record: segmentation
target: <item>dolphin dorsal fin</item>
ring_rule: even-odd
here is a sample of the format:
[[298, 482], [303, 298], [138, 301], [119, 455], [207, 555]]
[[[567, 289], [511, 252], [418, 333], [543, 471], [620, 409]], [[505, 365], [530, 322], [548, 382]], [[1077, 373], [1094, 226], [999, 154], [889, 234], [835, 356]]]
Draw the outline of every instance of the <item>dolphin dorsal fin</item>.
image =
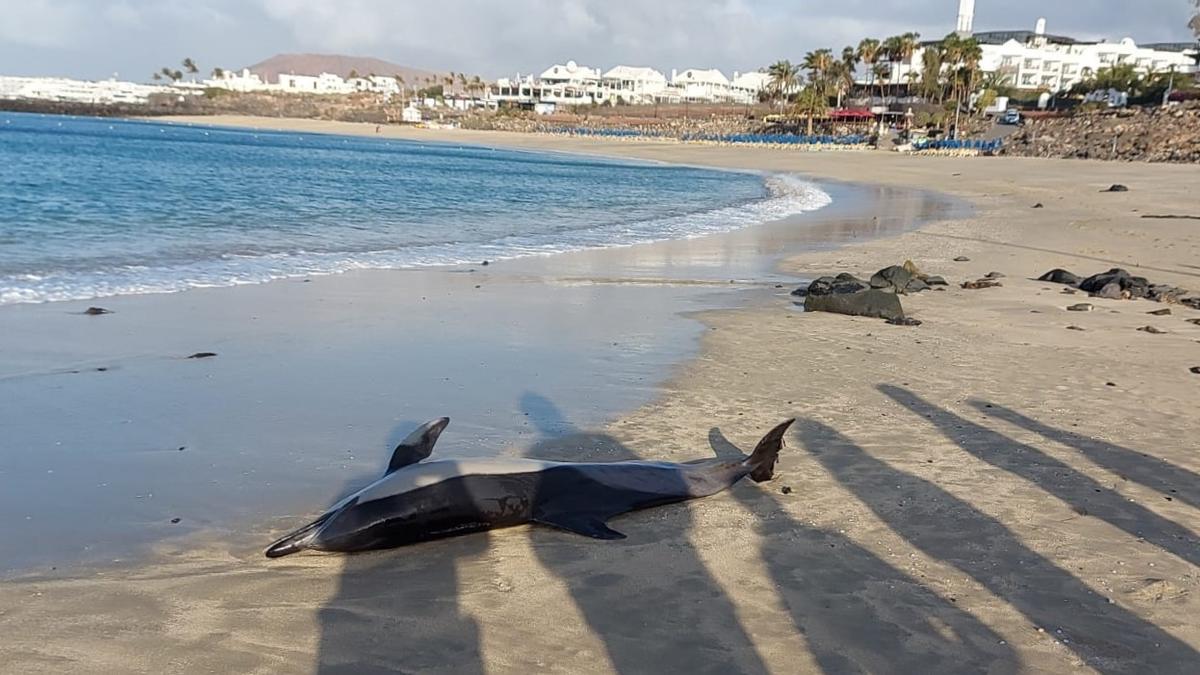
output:
[[449, 423], [449, 418], [443, 417], [426, 423], [414, 431], [397, 446], [394, 451], [386, 471], [385, 476], [405, 467], [419, 462], [429, 457], [438, 438]]

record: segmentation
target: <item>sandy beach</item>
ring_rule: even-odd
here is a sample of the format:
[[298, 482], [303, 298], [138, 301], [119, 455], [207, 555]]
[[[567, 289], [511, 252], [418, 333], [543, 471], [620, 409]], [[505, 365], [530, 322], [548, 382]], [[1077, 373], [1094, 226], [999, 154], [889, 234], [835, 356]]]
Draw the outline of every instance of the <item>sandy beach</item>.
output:
[[[739, 307], [701, 312], [697, 352], [631, 413], [595, 429], [547, 401], [533, 400], [527, 454], [542, 458], [697, 460], [748, 448], [779, 420], [798, 417], [772, 483], [740, 485], [715, 497], [623, 516], [613, 522], [629, 539], [603, 543], [543, 529], [518, 528], [389, 552], [348, 557], [307, 554], [269, 562], [260, 546], [326, 504], [319, 494], [308, 513], [263, 514], [258, 531], [167, 538], [147, 559], [99, 567], [44, 570], [0, 583], [0, 669], [9, 672], [421, 672], [705, 672], [1186, 673], [1200, 661], [1200, 602], [1200, 374], [1199, 311], [1136, 300], [1090, 299], [1032, 279], [1057, 266], [1085, 276], [1119, 266], [1154, 281], [1200, 290], [1200, 233], [1195, 220], [1143, 218], [1147, 215], [1196, 215], [1196, 167], [1005, 158], [919, 158], [886, 153], [828, 153], [384, 127], [378, 136], [596, 154], [716, 167], [802, 173], [818, 178], [943, 193], [974, 206], [970, 216], [936, 220], [915, 230], [859, 242], [853, 230], [836, 247], [802, 252], [795, 239], [779, 238], [780, 275], [797, 278], [849, 271], [861, 276], [907, 260], [950, 281], [949, 290], [904, 297], [905, 310], [924, 325], [904, 328], [869, 319], [799, 312], [772, 270], [722, 267], [722, 250], [737, 261], [737, 234], [723, 250], [680, 241], [655, 248], [678, 267], [676, 282], [740, 282], [746, 293]], [[321, 318], [298, 283], [280, 282], [296, 291], [283, 309], [268, 314], [243, 363], [279, 364], [274, 340], [286, 341], [288, 322]], [[377, 136], [374, 126], [254, 118], [205, 118], [177, 122]], [[603, 277], [610, 260], [602, 251], [543, 260], [563, 281]], [[384, 283], [386, 272], [315, 281], [310, 286], [345, 301], [361, 300], [354, 286]], [[166, 340], [178, 354], [209, 345], [165, 332], [130, 344], [132, 356]], [[991, 272], [1003, 273], [1002, 286], [976, 291], [958, 287]], [[176, 296], [185, 316], [215, 289]], [[577, 429], [567, 437], [539, 442], [539, 426]], [[667, 275], [662, 264], [645, 264], [641, 282]], [[659, 304], [633, 311], [666, 312], [678, 298], [662, 296]], [[1078, 302], [1092, 302], [1094, 312], [1066, 312]], [[1114, 182], [1129, 185], [1128, 193], [1101, 192]]]

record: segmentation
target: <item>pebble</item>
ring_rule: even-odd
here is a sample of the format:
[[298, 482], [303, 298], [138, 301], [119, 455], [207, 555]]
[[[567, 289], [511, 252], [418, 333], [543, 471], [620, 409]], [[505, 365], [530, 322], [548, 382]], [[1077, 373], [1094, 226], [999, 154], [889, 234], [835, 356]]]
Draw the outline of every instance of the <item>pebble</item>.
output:
[[1044, 206], [1041, 202], [1035, 204], [1032, 208], [1036, 209], [1040, 209], [1044, 208]]
[[955, 263], [956, 262], [969, 262], [971, 258], [964, 256], [961, 256], [954, 258]]
[[1198, 366], [1190, 368], [1190, 373], [1200, 375], [1200, 366]]
[[1067, 330], [1080, 331], [1085, 331], [1085, 329], [1079, 326], [1072, 325], [1067, 327]]
[[1080, 312], [1089, 312], [1094, 310], [1094, 305], [1087, 303], [1081, 303], [1066, 307], [1067, 311]]
[[1138, 331], [1153, 334], [1164, 334], [1167, 332], [1152, 326], [1145, 326], [1137, 329]]
[[197, 352], [185, 358], [189, 359], [202, 359], [215, 357], [218, 355], [213, 352]]
[[1172, 315], [1172, 310], [1168, 308], [1156, 310], [1147, 313], [1150, 315], [1157, 316], [1168, 316]]
[[93, 306], [85, 310], [83, 314], [91, 316], [95, 316], [109, 314], [113, 312], [105, 308]]
[[181, 518], [177, 517], [173, 517], [170, 521], [172, 524], [177, 524], [181, 522]]
[[781, 493], [784, 494], [791, 494], [793, 490], [790, 486], [784, 486], [782, 487], [781, 488]]
[[987, 279], [999, 279], [1007, 277], [1002, 273], [994, 271], [988, 273], [985, 277]]

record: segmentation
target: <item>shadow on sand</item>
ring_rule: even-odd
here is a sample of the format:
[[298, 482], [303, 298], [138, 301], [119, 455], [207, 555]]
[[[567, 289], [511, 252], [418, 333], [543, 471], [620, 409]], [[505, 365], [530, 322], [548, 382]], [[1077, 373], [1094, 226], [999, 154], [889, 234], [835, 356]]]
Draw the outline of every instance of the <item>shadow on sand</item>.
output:
[[1190, 530], [1134, 502], [1072, 467], [1032, 446], [1017, 442], [988, 428], [931, 404], [907, 389], [883, 384], [879, 389], [886, 395], [919, 416], [926, 418], [945, 436], [974, 457], [1025, 480], [1070, 505], [1079, 513], [1098, 518], [1136, 538], [1142, 538], [1194, 565], [1200, 565], [1200, 542]]
[[[535, 526], [529, 533], [539, 561], [566, 584], [591, 633], [603, 642], [610, 662], [621, 673], [685, 672], [690, 673], [763, 673], [767, 671], [721, 585], [711, 575], [685, 535], [693, 524], [687, 506], [673, 505], [614, 519], [609, 525], [630, 537], [623, 541], [599, 541]], [[553, 403], [536, 394], [525, 394], [521, 405], [543, 437], [526, 454], [532, 458], [556, 461], [621, 461], [643, 459], [609, 435], [586, 433], [574, 428]], [[638, 521], [671, 529], [671, 535], [665, 541]], [[614, 569], [639, 569], [638, 575], [621, 574]]]
[[[955, 567], [1024, 615], [1033, 625], [1046, 630], [1045, 640], [1058, 639], [1091, 668], [1104, 672], [1186, 672], [1200, 657], [1191, 647], [1160, 628], [1116, 604], [1110, 604], [1073, 575], [1027, 547], [999, 521], [929, 481], [897, 469], [875, 457], [833, 429], [814, 421], [800, 424], [799, 434], [808, 452], [838, 480], [896, 532], [924, 554]], [[913, 395], [895, 388], [886, 389], [900, 401], [911, 403], [920, 414], [949, 415], [915, 403]]]
[[[921, 583], [840, 534], [804, 525], [788, 516], [783, 501], [804, 499], [802, 491], [781, 498], [772, 487], [741, 483], [732, 487], [731, 494], [748, 510], [760, 518], [757, 529], [761, 537], [761, 557], [775, 589], [824, 673], [964, 673], [968, 672], [1013, 673], [1021, 669], [1017, 654], [998, 635], [975, 617], [930, 590]], [[742, 453], [715, 428], [709, 431], [709, 442], [717, 456], [734, 456]]]
[[1195, 508], [1200, 508], [1200, 475], [1161, 459], [1107, 442], [1052, 427], [1010, 409], [992, 403], [972, 400], [971, 405], [984, 414], [1004, 421], [1037, 434], [1049, 440], [1075, 449], [1097, 465], [1172, 499], [1177, 499]]
[[[489, 545], [486, 533], [422, 544], [418, 549], [385, 551], [342, 556], [343, 564], [337, 592], [318, 613], [319, 635], [317, 673], [343, 675], [441, 672], [464, 673], [483, 673], [479, 628], [474, 619], [459, 612], [457, 561], [482, 555]], [[385, 453], [378, 471], [351, 482], [342, 495], [348, 495], [381, 476], [389, 459]], [[405, 423], [397, 425], [388, 436], [389, 451], [418, 424]]]

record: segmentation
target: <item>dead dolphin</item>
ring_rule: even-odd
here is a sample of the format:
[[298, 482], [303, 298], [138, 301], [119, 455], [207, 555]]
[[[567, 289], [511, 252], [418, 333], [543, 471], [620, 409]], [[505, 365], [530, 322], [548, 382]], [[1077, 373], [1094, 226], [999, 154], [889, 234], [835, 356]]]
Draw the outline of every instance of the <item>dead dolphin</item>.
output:
[[606, 526], [607, 519], [630, 511], [712, 495], [726, 489], [746, 476], [759, 483], [771, 479], [784, 434], [794, 420], [785, 421], [766, 434], [750, 456], [684, 462], [628, 461], [604, 463], [575, 463], [517, 459], [452, 459], [425, 461], [450, 419], [441, 417], [418, 428], [396, 448], [383, 478], [338, 502], [319, 518], [271, 544], [265, 551], [266, 557], [280, 557], [306, 549], [329, 552], [355, 552], [389, 548], [458, 535], [528, 523], [538, 523], [598, 539], [624, 539], [624, 535]]

